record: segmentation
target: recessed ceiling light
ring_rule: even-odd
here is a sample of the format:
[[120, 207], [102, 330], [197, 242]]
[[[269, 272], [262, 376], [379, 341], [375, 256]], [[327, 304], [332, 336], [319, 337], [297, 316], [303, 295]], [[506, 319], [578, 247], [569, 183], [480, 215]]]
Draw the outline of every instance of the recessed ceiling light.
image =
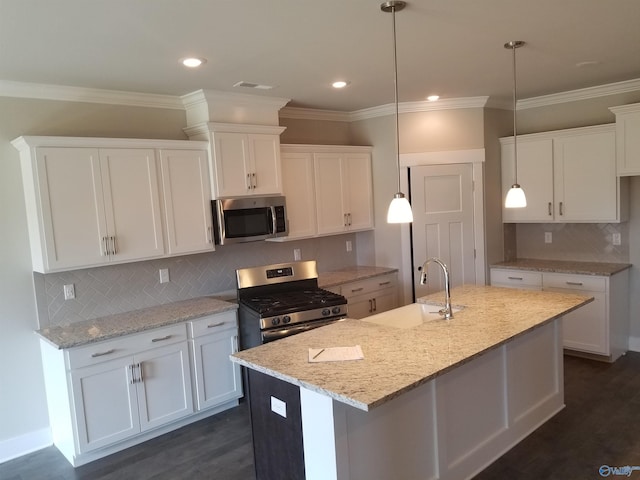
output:
[[434, 102], [438, 100], [439, 100], [439, 95], [429, 95], [427, 98], [428, 101], [430, 102]]
[[336, 81], [332, 83], [332, 87], [338, 89], [344, 88], [344, 87], [348, 86], [350, 82], [346, 81]]
[[192, 57], [189, 57], [181, 59], [181, 63], [185, 66], [191, 68], [195, 68], [200, 66], [205, 63], [206, 63], [206, 59], [202, 58]]

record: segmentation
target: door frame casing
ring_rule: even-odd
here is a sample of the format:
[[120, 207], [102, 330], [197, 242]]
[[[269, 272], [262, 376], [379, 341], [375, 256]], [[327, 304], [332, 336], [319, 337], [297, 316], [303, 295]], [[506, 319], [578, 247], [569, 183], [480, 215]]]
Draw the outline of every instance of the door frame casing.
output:
[[[401, 182], [402, 191], [409, 191], [408, 171], [409, 167], [435, 165], [457, 164], [461, 163], [472, 164], [473, 190], [475, 260], [475, 279], [477, 285], [485, 285], [487, 277], [486, 266], [486, 251], [484, 225], [485, 221], [484, 194], [484, 173], [485, 149], [473, 149], [400, 154]], [[412, 289], [413, 281], [413, 253], [411, 248], [402, 248], [402, 267], [399, 273], [402, 280], [400, 284], [404, 286], [402, 293], [401, 291], [402, 305], [414, 302]], [[409, 224], [402, 224], [401, 229], [401, 237], [402, 245], [411, 245], [411, 233]]]

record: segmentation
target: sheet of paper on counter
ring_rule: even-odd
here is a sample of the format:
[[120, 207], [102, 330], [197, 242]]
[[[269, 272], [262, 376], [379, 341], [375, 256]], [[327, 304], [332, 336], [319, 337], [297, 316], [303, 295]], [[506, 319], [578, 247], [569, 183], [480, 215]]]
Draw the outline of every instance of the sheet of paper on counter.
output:
[[316, 348], [309, 348], [308, 357], [310, 363], [359, 360], [364, 359], [364, 356], [360, 345], [354, 345], [356, 346], [338, 347]]

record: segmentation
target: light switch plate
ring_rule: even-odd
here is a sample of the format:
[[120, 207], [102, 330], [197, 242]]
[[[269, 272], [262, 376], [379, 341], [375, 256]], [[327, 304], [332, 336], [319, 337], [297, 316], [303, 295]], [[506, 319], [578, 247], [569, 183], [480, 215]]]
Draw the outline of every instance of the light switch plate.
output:
[[271, 396], [271, 410], [275, 413], [283, 417], [283, 418], [287, 418], [286, 404], [287, 403], [275, 397]]
[[545, 232], [545, 243], [549, 244], [552, 243], [552, 232]]
[[346, 243], [346, 250], [347, 252], [351, 252], [352, 250], [352, 242], [351, 240], [347, 240]]
[[170, 282], [169, 281], [169, 272], [167, 268], [162, 268], [164, 269], [159, 269], [159, 281], [161, 284]]
[[294, 251], [294, 260], [296, 261], [300, 261], [301, 259], [301, 249], [299, 248], [295, 248]]
[[616, 246], [622, 245], [621, 244], [621, 234], [619, 233], [613, 233], [612, 236], [612, 244]]
[[64, 297], [66, 299], [64, 300], [75, 299], [75, 289], [74, 284], [67, 284], [63, 286]]

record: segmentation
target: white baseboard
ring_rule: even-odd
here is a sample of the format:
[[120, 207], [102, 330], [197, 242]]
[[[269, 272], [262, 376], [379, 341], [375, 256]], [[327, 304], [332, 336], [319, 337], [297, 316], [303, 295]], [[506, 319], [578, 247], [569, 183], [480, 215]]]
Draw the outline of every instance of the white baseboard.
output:
[[640, 352], [640, 337], [629, 337], [629, 350], [632, 351], [636, 352]]
[[47, 447], [53, 444], [50, 428], [48, 427], [43, 429], [38, 430], [6, 440], [0, 442], [0, 464], [7, 461]]

